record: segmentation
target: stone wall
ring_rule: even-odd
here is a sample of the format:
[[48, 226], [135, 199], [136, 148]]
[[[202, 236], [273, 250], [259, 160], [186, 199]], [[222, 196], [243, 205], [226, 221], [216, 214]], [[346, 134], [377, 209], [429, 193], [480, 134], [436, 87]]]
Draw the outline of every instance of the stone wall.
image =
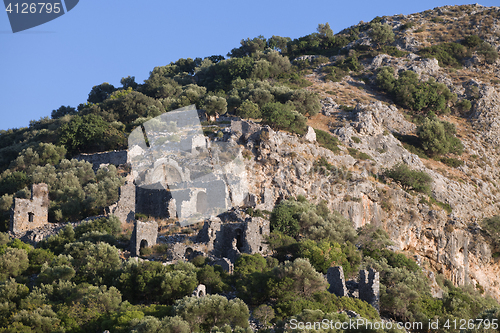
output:
[[359, 298], [364, 301], [370, 304], [379, 311], [379, 299], [380, 295], [379, 290], [379, 273], [374, 270], [370, 268], [369, 270], [361, 270], [359, 273]]
[[379, 300], [380, 296], [379, 287], [379, 273], [372, 269], [359, 271], [359, 281], [345, 281], [343, 269], [340, 265], [334, 267], [330, 267], [327, 272], [327, 280], [330, 285], [329, 291], [340, 297], [344, 296], [355, 297], [367, 302], [379, 311]]
[[135, 221], [136, 201], [136, 185], [129, 183], [120, 187], [119, 194], [119, 198], [118, 202], [113, 205], [108, 207], [108, 213], [117, 216], [122, 224], [134, 222]]
[[10, 229], [13, 233], [23, 232], [41, 227], [48, 224], [48, 209], [49, 205], [48, 188], [47, 184], [41, 183], [39, 184], [32, 184], [32, 190], [31, 199], [26, 199], [14, 198], [14, 201], [11, 212]]
[[135, 212], [145, 214], [151, 216], [163, 218], [175, 218], [176, 216], [171, 216], [171, 212], [169, 210], [169, 203], [172, 198], [171, 192], [166, 190], [161, 187], [156, 189], [154, 186], [145, 186], [139, 187], [139, 185], [136, 189], [135, 204]]
[[327, 272], [327, 281], [329, 282], [330, 286], [328, 290], [331, 293], [333, 293], [339, 297], [348, 296], [347, 289], [345, 283], [343, 268], [342, 266], [336, 266], [334, 267], [330, 267]]
[[239, 213], [231, 212], [221, 214], [223, 221], [218, 217], [213, 217], [205, 222], [204, 226], [199, 232], [193, 244], [176, 243], [169, 247], [169, 255], [172, 260], [187, 260], [196, 255], [203, 255], [210, 256], [215, 259], [222, 259], [229, 262], [234, 263], [242, 253], [252, 254], [256, 253], [267, 254], [268, 248], [264, 241], [264, 237], [270, 233], [269, 221], [262, 218], [254, 217], [243, 219]]
[[80, 161], [84, 160], [92, 164], [94, 171], [98, 170], [101, 164], [111, 164], [117, 166], [128, 163], [128, 150], [123, 150], [121, 151], [113, 151], [91, 154], [80, 154], [74, 158]]
[[158, 224], [155, 222], [145, 222], [137, 221], [134, 228], [131, 239], [131, 256], [138, 256], [140, 253], [140, 247], [148, 247], [156, 245], [158, 232]]

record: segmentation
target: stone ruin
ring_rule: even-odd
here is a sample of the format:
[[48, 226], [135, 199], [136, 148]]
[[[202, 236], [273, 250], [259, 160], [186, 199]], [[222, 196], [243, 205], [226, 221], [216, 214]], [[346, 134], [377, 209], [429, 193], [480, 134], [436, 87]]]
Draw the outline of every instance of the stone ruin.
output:
[[212, 142], [204, 137], [197, 110], [192, 106], [166, 113], [146, 122], [132, 131], [129, 137], [129, 149], [128, 158], [137, 190], [136, 199], [136, 211], [157, 217], [178, 218], [182, 225], [187, 225], [224, 212], [233, 207], [242, 206], [248, 196], [246, 171], [241, 154], [241, 149], [236, 143], [219, 140]]
[[202, 284], [199, 284], [195, 289], [192, 294], [192, 296], [194, 296], [198, 298], [202, 297], [206, 295], [206, 286]]
[[177, 242], [169, 246], [168, 253], [170, 260], [189, 260], [199, 255], [208, 256], [213, 259], [212, 264], [217, 264], [222, 266], [224, 270], [231, 272], [235, 262], [241, 253], [253, 254], [258, 253], [267, 254], [268, 248], [264, 241], [265, 236], [270, 234], [270, 227], [269, 222], [265, 219], [257, 217], [251, 217], [244, 219], [236, 212], [229, 212], [220, 215], [224, 221], [218, 217], [214, 217], [206, 221], [196, 237], [194, 242], [184, 243]]
[[128, 150], [122, 150], [120, 151], [113, 151], [105, 152], [90, 154], [81, 154], [75, 157], [78, 161], [86, 161], [92, 164], [92, 167], [95, 173], [99, 169], [101, 165], [106, 165], [111, 164], [117, 166], [125, 164], [129, 162], [128, 157]]
[[127, 183], [119, 188], [119, 200], [114, 204], [106, 208], [105, 210], [107, 214], [112, 214], [118, 217], [118, 218], [122, 224], [128, 223], [132, 223], [135, 221], [136, 201], [136, 186], [131, 183]]
[[131, 256], [140, 256], [140, 248], [150, 247], [156, 245], [158, 233], [158, 224], [155, 222], [146, 222], [136, 221], [134, 229], [132, 234], [130, 246], [131, 248]]
[[380, 296], [379, 287], [379, 273], [372, 269], [359, 271], [359, 279], [357, 282], [353, 280], [345, 281], [343, 266], [336, 266], [334, 267], [330, 267], [327, 272], [327, 280], [330, 285], [329, 292], [333, 293], [337, 296], [342, 297], [355, 297], [367, 302], [379, 311], [379, 300]]
[[10, 231], [15, 233], [24, 232], [38, 228], [48, 224], [49, 193], [47, 184], [42, 183], [38, 184], [32, 184], [31, 199], [14, 198], [13, 206], [11, 210], [10, 227]]

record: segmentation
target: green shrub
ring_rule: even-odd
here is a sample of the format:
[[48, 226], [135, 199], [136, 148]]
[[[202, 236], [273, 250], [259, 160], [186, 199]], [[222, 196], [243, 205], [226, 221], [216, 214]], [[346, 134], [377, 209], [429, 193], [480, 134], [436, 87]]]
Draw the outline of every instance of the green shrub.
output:
[[141, 213], [135, 213], [135, 219], [138, 220], [143, 221], [147, 221], [149, 218], [149, 216], [145, 214]]
[[270, 220], [271, 231], [278, 231], [290, 236], [295, 237], [297, 236], [300, 229], [299, 221], [300, 215], [304, 211], [308, 210], [308, 204], [299, 202], [300, 201], [290, 200], [284, 200], [275, 206], [272, 212]]
[[316, 66], [316, 67], [323, 64], [330, 62], [329, 58], [324, 56], [320, 56], [322, 55], [318, 56], [313, 59], [312, 58], [311, 64], [312, 66]]
[[415, 24], [416, 23], [409, 21], [411, 22], [407, 22], [400, 27], [401, 30], [406, 30], [412, 28]]
[[265, 104], [262, 108], [262, 113], [264, 122], [275, 129], [282, 130], [287, 130], [292, 132], [301, 134], [305, 132], [306, 126], [306, 118], [301, 114], [296, 111], [293, 105], [288, 103], [284, 104], [277, 102], [273, 103], [269, 103]]
[[412, 190], [423, 193], [428, 194], [430, 193], [430, 186], [432, 179], [428, 174], [422, 171], [411, 170], [406, 164], [399, 163], [392, 168], [385, 170], [384, 175], [387, 177], [391, 178], [402, 186], [406, 190]]
[[351, 138], [354, 142], [359, 144], [361, 141], [358, 137], [354, 136], [351, 137]]
[[378, 22], [375, 22], [370, 24], [370, 28], [371, 28], [368, 33], [371, 38], [379, 45], [382, 44], [391, 43], [395, 40], [395, 36], [391, 26], [387, 24], [383, 24]]
[[394, 96], [397, 103], [406, 108], [419, 111], [424, 109], [445, 112], [449, 111], [447, 105], [449, 101], [456, 99], [456, 95], [452, 94], [445, 84], [435, 82], [433, 78], [425, 82], [419, 82], [418, 78], [418, 74], [412, 71], [406, 71], [400, 74], [397, 80], [394, 77], [394, 69], [387, 67], [382, 67], [376, 77], [376, 81], [379, 88], [385, 90]]
[[484, 219], [481, 224], [481, 226], [491, 240], [494, 247], [496, 248], [500, 247], [500, 217], [499, 215]]
[[7, 247], [0, 256], [0, 281], [4, 281], [10, 277], [15, 277], [23, 273], [29, 266], [28, 252], [22, 249]]
[[356, 159], [365, 160], [371, 160], [372, 158], [371, 156], [358, 150], [354, 148], [347, 148], [348, 151], [350, 155]]
[[91, 232], [103, 232], [115, 237], [121, 232], [121, 223], [119, 219], [114, 215], [110, 215], [110, 216], [92, 220], [90, 221], [84, 222], [74, 228], [75, 238], [79, 238], [85, 234]]
[[372, 224], [368, 224], [358, 229], [358, 237], [357, 242], [363, 250], [363, 252], [371, 253], [375, 251], [383, 249], [390, 245], [393, 245], [393, 243], [385, 230]]
[[483, 43], [483, 40], [477, 35], [472, 35], [465, 37], [465, 39], [460, 43], [467, 47], [469, 48], [473, 48], [476, 47], [482, 43]]
[[360, 64], [356, 55], [353, 55], [346, 58], [342, 58], [335, 63], [335, 66], [347, 72], [350, 71], [357, 71], [361, 69], [362, 69], [362, 65]]
[[204, 265], [197, 273], [197, 278], [199, 283], [204, 284], [207, 288], [207, 294], [221, 293], [225, 291], [230, 289], [229, 285], [224, 281], [227, 277], [227, 275], [221, 267], [217, 265], [216, 266]]
[[339, 106], [340, 109], [344, 111], [350, 112], [354, 111], [355, 107], [353, 106], [343, 105], [343, 104]]
[[183, 299], [177, 300], [173, 308], [173, 314], [182, 317], [185, 321], [189, 323], [192, 332], [196, 332], [200, 331], [207, 332], [215, 326], [222, 326], [227, 324], [234, 327], [237, 326], [244, 328], [248, 327], [249, 311], [247, 305], [241, 300], [237, 298], [230, 300], [223, 296], [219, 295], [207, 295], [204, 297], [184, 297]]
[[314, 171], [324, 175], [330, 175], [332, 171], [333, 172], [338, 172], [338, 169], [327, 161], [325, 157], [321, 156], [319, 159], [315, 161], [313, 165], [313, 169]]
[[484, 57], [486, 62], [490, 64], [494, 63], [498, 58], [498, 54], [495, 48], [491, 45], [488, 43], [484, 42], [476, 48], [476, 52]]
[[410, 52], [400, 50], [396, 47], [394, 46], [384, 45], [380, 47], [380, 53], [384, 53], [394, 57], [405, 57]]
[[437, 159], [448, 166], [455, 168], [460, 166], [464, 165], [464, 161], [455, 158], [441, 157]]
[[275, 315], [274, 309], [271, 307], [265, 304], [261, 304], [261, 305], [254, 309], [252, 313], [253, 317], [255, 318], [262, 324], [266, 327], [270, 324], [270, 321], [274, 319]]
[[456, 105], [458, 109], [462, 112], [467, 112], [471, 109], [472, 105], [470, 101], [466, 99], [463, 99], [463, 100], [457, 103]]
[[236, 111], [236, 115], [243, 118], [259, 118], [261, 117], [261, 113], [258, 105], [249, 100], [244, 100], [240, 106]]
[[456, 131], [455, 126], [448, 122], [440, 120], [432, 116], [429, 118], [425, 118], [424, 123], [417, 128], [417, 134], [421, 141], [422, 147], [428, 156], [442, 155], [448, 153], [462, 154], [464, 148], [460, 140], [455, 137]]
[[347, 76], [349, 72], [348, 71], [333, 65], [331, 66], [326, 66], [322, 67], [322, 71], [326, 74], [324, 78], [324, 80], [329, 80], [333, 82], [339, 82], [341, 81], [343, 77]]
[[64, 251], [65, 245], [75, 241], [75, 233], [73, 227], [69, 224], [68, 224], [60, 230], [56, 235], [52, 235], [38, 243], [38, 247], [52, 251], [56, 255], [60, 254]]
[[464, 46], [457, 43], [443, 43], [441, 44], [432, 46], [421, 49], [418, 53], [421, 57], [434, 58], [438, 60], [440, 66], [443, 67], [447, 66], [456, 68], [461, 67], [461, 61], [467, 54], [467, 50]]

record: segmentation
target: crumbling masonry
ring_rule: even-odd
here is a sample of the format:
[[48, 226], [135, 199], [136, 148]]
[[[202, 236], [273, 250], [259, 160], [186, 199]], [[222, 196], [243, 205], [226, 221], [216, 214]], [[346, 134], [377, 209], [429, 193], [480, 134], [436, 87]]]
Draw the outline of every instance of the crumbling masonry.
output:
[[134, 229], [131, 239], [131, 256], [139, 256], [141, 248], [150, 247], [156, 244], [158, 233], [158, 224], [155, 222], [146, 222], [136, 221]]
[[18, 232], [24, 232], [38, 228], [48, 223], [48, 213], [49, 203], [48, 188], [47, 184], [41, 183], [39, 184], [33, 184], [32, 187], [31, 199], [26, 199], [14, 198], [14, 201], [11, 212], [10, 227], [10, 231], [17, 233]]
[[243, 219], [240, 215], [232, 212], [221, 215], [224, 221], [217, 217], [213, 217], [209, 220], [205, 221], [205, 224], [196, 237], [195, 243], [176, 243], [169, 246], [169, 254], [170, 260], [188, 260], [198, 255], [209, 256], [217, 260], [225, 270], [232, 271], [232, 266], [241, 253], [253, 254], [258, 253], [267, 254], [268, 250], [267, 246], [264, 242], [265, 235], [269, 235], [270, 231], [269, 221], [262, 218], [254, 217]]
[[355, 297], [367, 302], [379, 311], [379, 300], [380, 296], [379, 287], [379, 273], [372, 269], [359, 271], [359, 280], [358, 282], [351, 280], [345, 282], [344, 274], [342, 266], [337, 266], [333, 267], [330, 267], [327, 272], [327, 280], [330, 285], [329, 291], [340, 297], [344, 296], [351, 297]]

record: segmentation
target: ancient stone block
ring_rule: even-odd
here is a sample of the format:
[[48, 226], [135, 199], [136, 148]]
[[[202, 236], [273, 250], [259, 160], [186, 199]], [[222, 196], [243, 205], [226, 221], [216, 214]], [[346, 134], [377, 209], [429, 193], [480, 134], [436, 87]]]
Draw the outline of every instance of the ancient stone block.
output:
[[327, 272], [327, 280], [330, 285], [329, 292], [333, 293], [337, 296], [341, 297], [348, 296], [347, 289], [345, 283], [343, 268], [342, 266], [337, 266], [333, 267], [330, 267]]
[[359, 275], [359, 298], [364, 301], [365, 301], [374, 307], [375, 309], [379, 310], [379, 299], [380, 295], [379, 288], [379, 273], [374, 270], [370, 268], [368, 271], [364, 270], [360, 270]]
[[14, 198], [11, 214], [10, 229], [13, 232], [23, 232], [37, 228], [38, 228], [48, 223], [48, 209], [49, 205], [48, 190], [48, 186], [43, 183], [32, 185], [32, 192], [31, 199], [26, 199]]

